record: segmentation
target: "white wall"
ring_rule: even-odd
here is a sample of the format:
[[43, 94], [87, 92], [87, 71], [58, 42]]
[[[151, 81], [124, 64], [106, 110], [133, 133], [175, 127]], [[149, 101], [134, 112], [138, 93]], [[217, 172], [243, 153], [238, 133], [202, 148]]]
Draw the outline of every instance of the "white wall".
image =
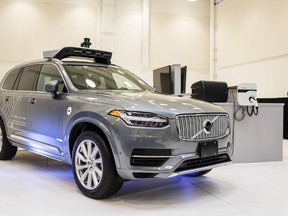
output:
[[[96, 41], [96, 6], [95, 1], [63, 1], [27, 0], [18, 1], [0, 0], [0, 24], [1, 28], [0, 41], [1, 52], [0, 53], [0, 80], [10, 68], [22, 62], [42, 58], [42, 51], [48, 49], [54, 49], [65, 46], [79, 46], [84, 37], [90, 37], [92, 41]], [[94, 48], [97, 44], [93, 44]]]
[[104, 50], [108, 50], [113, 52], [112, 58], [112, 62], [125, 68], [131, 71], [152, 85], [152, 74], [150, 70], [147, 71], [142, 62], [142, 55], [143, 33], [142, 24], [143, 26], [143, 15], [142, 0], [102, 0], [101, 31], [101, 43], [99, 48]]
[[[142, 78], [151, 85], [153, 84], [153, 69], [170, 64], [180, 64], [188, 66], [187, 83], [187, 92], [190, 92], [190, 88], [191, 84], [201, 79], [208, 79], [209, 75], [209, 0], [202, 0], [197, 3], [188, 2], [185, 0], [174, 1], [174, 0], [113, 0], [103, 0], [102, 17], [101, 48], [113, 51], [113, 62], [130, 70]], [[144, 14], [148, 11], [149, 14]]]
[[209, 16], [210, 12], [209, 7], [209, 0], [203, 0], [198, 2], [194, 2], [169, 0], [154, 0], [150, 2], [150, 67], [153, 69], [171, 64], [176, 64], [187, 65], [188, 74], [187, 79], [186, 92], [189, 93], [191, 84], [201, 79], [205, 80], [209, 79], [209, 40], [210, 20]]
[[[202, 79], [209, 80], [209, 0], [202, 0], [195, 3], [184, 0], [62, 0], [0, 0], [0, 24], [1, 28], [0, 41], [0, 80], [11, 67], [24, 61], [42, 58], [42, 51], [46, 49], [53, 49], [69, 45], [74, 46], [79, 46], [84, 37], [90, 37], [92, 42], [92, 48], [113, 50], [113, 62], [129, 69], [152, 85], [152, 69], [169, 64], [179, 64], [188, 65], [187, 92], [190, 92], [190, 84]], [[234, 85], [240, 82], [256, 82], [258, 86], [258, 97], [282, 97], [287, 95], [286, 81], [288, 77], [288, 30], [287, 26], [288, 14], [288, 0], [224, 0], [216, 6], [216, 43], [217, 49], [216, 76], [218, 80], [226, 81], [230, 85]]]
[[217, 60], [217, 79], [227, 81], [231, 86], [241, 82], [256, 82], [258, 86], [258, 97], [283, 97], [287, 96], [288, 86], [287, 88], [288, 72], [288, 42], [287, 44], [288, 32], [287, 24], [288, 16], [288, 0], [225, 0], [216, 6], [216, 23], [217, 27], [216, 32]]
[[141, 50], [142, 38], [142, 0], [116, 0], [115, 3], [115, 52], [114, 62], [119, 65], [130, 70], [145, 80], [149, 80], [150, 74], [142, 73], [142, 54]]
[[202, 0], [195, 3], [183, 0], [67, 0], [0, 0], [0, 24], [1, 28], [0, 41], [0, 47], [5, 52], [0, 52], [0, 78], [13, 66], [22, 62], [42, 58], [42, 51], [48, 49], [54, 49], [65, 46], [79, 46], [84, 37], [91, 37], [92, 48], [108, 50], [113, 52], [112, 62], [130, 70], [152, 85], [153, 81], [153, 69], [170, 64], [180, 64], [188, 66], [187, 83], [187, 90], [189, 94], [191, 84], [201, 79], [209, 79], [209, 0]]

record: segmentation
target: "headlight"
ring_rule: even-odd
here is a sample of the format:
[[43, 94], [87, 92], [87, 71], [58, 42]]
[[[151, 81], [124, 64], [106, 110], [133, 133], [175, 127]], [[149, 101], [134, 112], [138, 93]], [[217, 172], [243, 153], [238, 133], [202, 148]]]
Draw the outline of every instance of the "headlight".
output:
[[121, 118], [125, 123], [132, 126], [145, 127], [164, 127], [168, 125], [168, 120], [166, 117], [162, 116], [153, 113], [139, 112], [135, 112], [114, 110], [109, 113], [109, 115], [110, 115]]

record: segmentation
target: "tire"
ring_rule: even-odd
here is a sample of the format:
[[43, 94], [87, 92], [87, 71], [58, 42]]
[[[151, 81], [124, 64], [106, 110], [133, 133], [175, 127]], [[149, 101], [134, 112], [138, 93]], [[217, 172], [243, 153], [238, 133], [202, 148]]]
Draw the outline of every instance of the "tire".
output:
[[9, 160], [13, 158], [16, 154], [17, 152], [17, 148], [18, 147], [12, 146], [7, 137], [4, 125], [2, 120], [0, 118], [0, 160]]
[[81, 134], [80, 134], [75, 143], [72, 154], [72, 161], [73, 173], [75, 181], [80, 191], [86, 196], [95, 199], [103, 199], [108, 197], [118, 192], [120, 189], [123, 183], [120, 179], [117, 173], [113, 156], [110, 148], [103, 138], [94, 132], [90, 131], [87, 131]]
[[204, 175], [210, 172], [212, 169], [208, 169], [210, 170], [206, 170], [192, 173], [188, 174], [186, 174], [186, 176], [193, 177], [199, 177]]

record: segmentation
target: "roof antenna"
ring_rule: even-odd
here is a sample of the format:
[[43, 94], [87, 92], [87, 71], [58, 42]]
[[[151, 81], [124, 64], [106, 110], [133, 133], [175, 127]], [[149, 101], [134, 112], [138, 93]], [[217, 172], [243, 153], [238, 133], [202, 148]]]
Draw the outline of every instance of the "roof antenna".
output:
[[81, 43], [80, 46], [83, 47], [89, 48], [92, 43], [90, 42], [90, 38], [84, 38], [84, 42]]

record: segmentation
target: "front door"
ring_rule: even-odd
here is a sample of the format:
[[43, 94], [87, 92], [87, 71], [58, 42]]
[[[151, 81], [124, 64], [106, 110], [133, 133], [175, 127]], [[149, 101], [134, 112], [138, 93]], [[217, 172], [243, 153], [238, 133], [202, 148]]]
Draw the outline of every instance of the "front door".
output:
[[39, 152], [51, 157], [60, 159], [63, 155], [63, 109], [66, 99], [53, 99], [50, 93], [45, 92], [44, 89], [45, 84], [53, 80], [60, 80], [63, 85], [61, 89], [58, 89], [60, 92], [67, 91], [64, 84], [63, 80], [58, 69], [55, 65], [51, 64], [44, 64], [41, 70], [37, 84], [36, 91], [31, 92], [27, 101], [26, 102], [27, 133], [27, 136], [30, 140], [30, 144], [33, 148], [38, 150]]

